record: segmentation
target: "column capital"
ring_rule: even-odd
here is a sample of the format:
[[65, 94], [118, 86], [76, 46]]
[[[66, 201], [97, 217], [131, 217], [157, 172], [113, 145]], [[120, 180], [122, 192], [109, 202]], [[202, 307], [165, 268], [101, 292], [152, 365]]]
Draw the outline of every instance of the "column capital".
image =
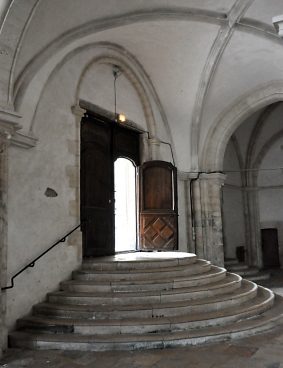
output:
[[21, 129], [21, 126], [19, 122], [21, 117], [19, 114], [14, 111], [6, 110], [1, 108], [0, 113], [0, 140], [1, 144], [9, 144], [12, 138], [17, 132], [17, 131]]
[[214, 172], [210, 173], [201, 173], [199, 177], [200, 181], [201, 180], [213, 181], [219, 184], [219, 185], [223, 185], [226, 179], [226, 177], [228, 176], [221, 172]]
[[178, 170], [178, 178], [183, 181], [188, 181], [193, 180], [198, 178], [199, 174], [198, 172], [191, 172]]

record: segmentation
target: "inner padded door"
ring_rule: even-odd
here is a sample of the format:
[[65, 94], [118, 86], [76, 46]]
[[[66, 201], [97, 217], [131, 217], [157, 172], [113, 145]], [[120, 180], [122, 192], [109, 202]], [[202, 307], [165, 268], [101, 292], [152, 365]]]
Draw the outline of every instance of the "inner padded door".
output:
[[164, 250], [166, 251], [178, 249], [178, 219], [177, 196], [177, 170], [171, 163], [163, 161], [150, 161], [145, 163], [140, 167], [139, 172], [140, 204], [140, 250]]

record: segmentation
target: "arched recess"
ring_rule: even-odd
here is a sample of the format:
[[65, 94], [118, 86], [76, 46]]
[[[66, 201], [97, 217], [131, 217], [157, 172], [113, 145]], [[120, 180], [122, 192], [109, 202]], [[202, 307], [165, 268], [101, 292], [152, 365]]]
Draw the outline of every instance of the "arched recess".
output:
[[[256, 165], [257, 157], [257, 149], [259, 144], [263, 144], [260, 140], [261, 136], [266, 138], [262, 130], [269, 129], [267, 125], [271, 116], [281, 104], [275, 103], [264, 108], [254, 115], [250, 116], [256, 116], [251, 132], [245, 131], [245, 124], [250, 122], [250, 118], [241, 123], [241, 126], [232, 135], [228, 143], [233, 144], [237, 157], [238, 155], [239, 168], [232, 168], [232, 172], [229, 172], [231, 166], [227, 166], [227, 150], [226, 150], [224, 162], [224, 171], [228, 171], [227, 178], [223, 191], [224, 200], [223, 207], [223, 228], [225, 236], [225, 240], [224, 244], [229, 251], [229, 256], [233, 258], [233, 251], [235, 258], [237, 246], [242, 246], [245, 251], [245, 261], [251, 265], [261, 266], [260, 227], [259, 192], [257, 180], [253, 177], [257, 176], [257, 171], [260, 165]], [[242, 143], [242, 155], [239, 144], [235, 145], [237, 141], [236, 137], [243, 137], [243, 134], [247, 134], [248, 141]], [[235, 181], [235, 175], [239, 175], [242, 183]], [[234, 235], [237, 226], [237, 236]], [[244, 159], [240, 157], [244, 154]], [[234, 162], [229, 161], [230, 165]]]
[[83, 81], [87, 73], [92, 67], [95, 63], [101, 64], [116, 65], [121, 71], [131, 84], [136, 92], [138, 96], [142, 106], [147, 126], [150, 136], [155, 137], [157, 133], [157, 129], [156, 122], [150, 97], [141, 79], [140, 75], [136, 74], [133, 68], [126, 60], [113, 53], [110, 55], [102, 54], [97, 57], [93, 59], [85, 66], [80, 75], [75, 94], [75, 104], [79, 104], [80, 96], [80, 92]]
[[[254, 206], [256, 209], [256, 215], [258, 224], [256, 229], [257, 231], [257, 235], [259, 239], [257, 243], [257, 248], [256, 250], [258, 255], [259, 261], [259, 265], [262, 266], [264, 265], [262, 250], [262, 246], [260, 237], [261, 227], [261, 223], [262, 213], [260, 207], [260, 190], [261, 188], [259, 184], [259, 171], [262, 164], [267, 154], [278, 141], [282, 140], [283, 136], [283, 129], [269, 138], [262, 147], [255, 159], [253, 165], [253, 170], [251, 173], [251, 183], [253, 188], [259, 188], [256, 192], [255, 200], [256, 202]], [[280, 198], [277, 197], [277, 202], [280, 203]]]
[[261, 85], [237, 101], [226, 109], [212, 125], [204, 141], [203, 148], [199, 154], [201, 171], [222, 171], [225, 150], [228, 142], [233, 133], [241, 124], [244, 120], [260, 109], [272, 104], [283, 100], [283, 82], [274, 81], [267, 84]]
[[[225, 152], [228, 142], [232, 135], [243, 122], [255, 112], [269, 105], [283, 100], [283, 82], [274, 81], [267, 84], [259, 86], [248, 94], [243, 96], [231, 106], [228, 107], [212, 124], [206, 136], [203, 140], [204, 143], [199, 152], [199, 161], [200, 171], [206, 173], [205, 175], [211, 176], [222, 172]], [[222, 246], [223, 250], [223, 243], [222, 238], [223, 234], [222, 213], [220, 208], [221, 198], [221, 191], [215, 188], [214, 193], [220, 206], [216, 211], [211, 202], [210, 198], [201, 194], [200, 202], [201, 214], [199, 222], [209, 224], [208, 220], [217, 213], [218, 223], [217, 229], [212, 228], [208, 225], [202, 228], [202, 236], [207, 244], [213, 244], [212, 255], [214, 259]], [[251, 226], [255, 231], [251, 231], [251, 243], [249, 261], [250, 265], [261, 265], [260, 260], [260, 255], [258, 249], [258, 240], [254, 234], [258, 234], [258, 225], [255, 220]], [[257, 211], [254, 208], [256, 202], [252, 197], [249, 205], [253, 213]], [[208, 250], [212, 247], [208, 245]], [[208, 209], [206, 211], [201, 208]]]
[[159, 116], [159, 123], [165, 130], [168, 140], [171, 144], [174, 155], [176, 157], [175, 149], [167, 117], [158, 95], [152, 82], [143, 67], [139, 62], [130, 52], [119, 45], [108, 42], [89, 42], [82, 45], [72, 45], [73, 48], [64, 53], [59, 51], [54, 58], [45, 63], [39, 71], [22, 83], [20, 88], [16, 91], [15, 106], [21, 113], [23, 117], [22, 122], [25, 131], [32, 135], [35, 117], [41, 97], [50, 79], [54, 77], [59, 69], [69, 60], [77, 54], [86, 50], [94, 50], [96, 56], [83, 68], [79, 79], [74, 98], [74, 105], [78, 104], [80, 86], [84, 76], [88, 70], [95, 63], [105, 63], [118, 65], [135, 89], [143, 107], [146, 120], [148, 125], [147, 128], [154, 139], [158, 135], [156, 119], [153, 110], [157, 111]]

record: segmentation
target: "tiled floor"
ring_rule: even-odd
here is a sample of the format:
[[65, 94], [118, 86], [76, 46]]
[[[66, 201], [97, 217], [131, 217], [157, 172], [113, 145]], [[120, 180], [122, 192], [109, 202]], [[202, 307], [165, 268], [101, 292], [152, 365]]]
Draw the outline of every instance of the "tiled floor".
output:
[[[228, 367], [238, 368], [283, 368], [283, 320], [282, 326], [278, 326], [274, 331], [244, 339], [209, 345], [198, 347], [190, 347], [174, 349], [127, 352], [98, 352], [54, 351], [34, 351], [15, 349], [10, 349], [0, 362], [0, 368], [41, 368], [45, 367], [52, 368], [138, 368], [220, 368]], [[273, 275], [272, 280], [263, 283], [273, 289], [283, 296], [283, 270], [280, 271], [272, 271]]]

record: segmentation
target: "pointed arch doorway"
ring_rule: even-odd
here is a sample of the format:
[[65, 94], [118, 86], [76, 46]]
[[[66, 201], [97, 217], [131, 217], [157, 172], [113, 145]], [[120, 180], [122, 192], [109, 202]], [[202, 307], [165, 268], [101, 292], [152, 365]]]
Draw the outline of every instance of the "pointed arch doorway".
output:
[[[171, 163], [162, 161], [149, 161], [140, 166], [140, 131], [119, 124], [112, 120], [88, 111], [81, 120], [81, 177], [80, 181], [81, 211], [81, 225], [83, 244], [83, 257], [92, 257], [112, 255], [117, 251], [140, 250], [178, 250], [177, 180], [176, 175], [177, 170]], [[127, 221], [132, 223], [136, 220], [136, 232], [132, 232], [131, 239], [135, 238], [137, 242], [131, 241], [129, 243], [115, 246], [115, 229], [115, 221], [119, 221], [115, 216], [115, 161], [118, 166], [120, 162], [127, 163], [129, 170], [129, 163], [134, 166], [134, 177], [126, 184], [122, 182], [122, 186], [135, 182], [135, 200], [131, 212], [135, 207], [134, 219], [129, 216]], [[125, 175], [120, 172], [116, 179]], [[124, 197], [121, 201], [130, 199]]]

